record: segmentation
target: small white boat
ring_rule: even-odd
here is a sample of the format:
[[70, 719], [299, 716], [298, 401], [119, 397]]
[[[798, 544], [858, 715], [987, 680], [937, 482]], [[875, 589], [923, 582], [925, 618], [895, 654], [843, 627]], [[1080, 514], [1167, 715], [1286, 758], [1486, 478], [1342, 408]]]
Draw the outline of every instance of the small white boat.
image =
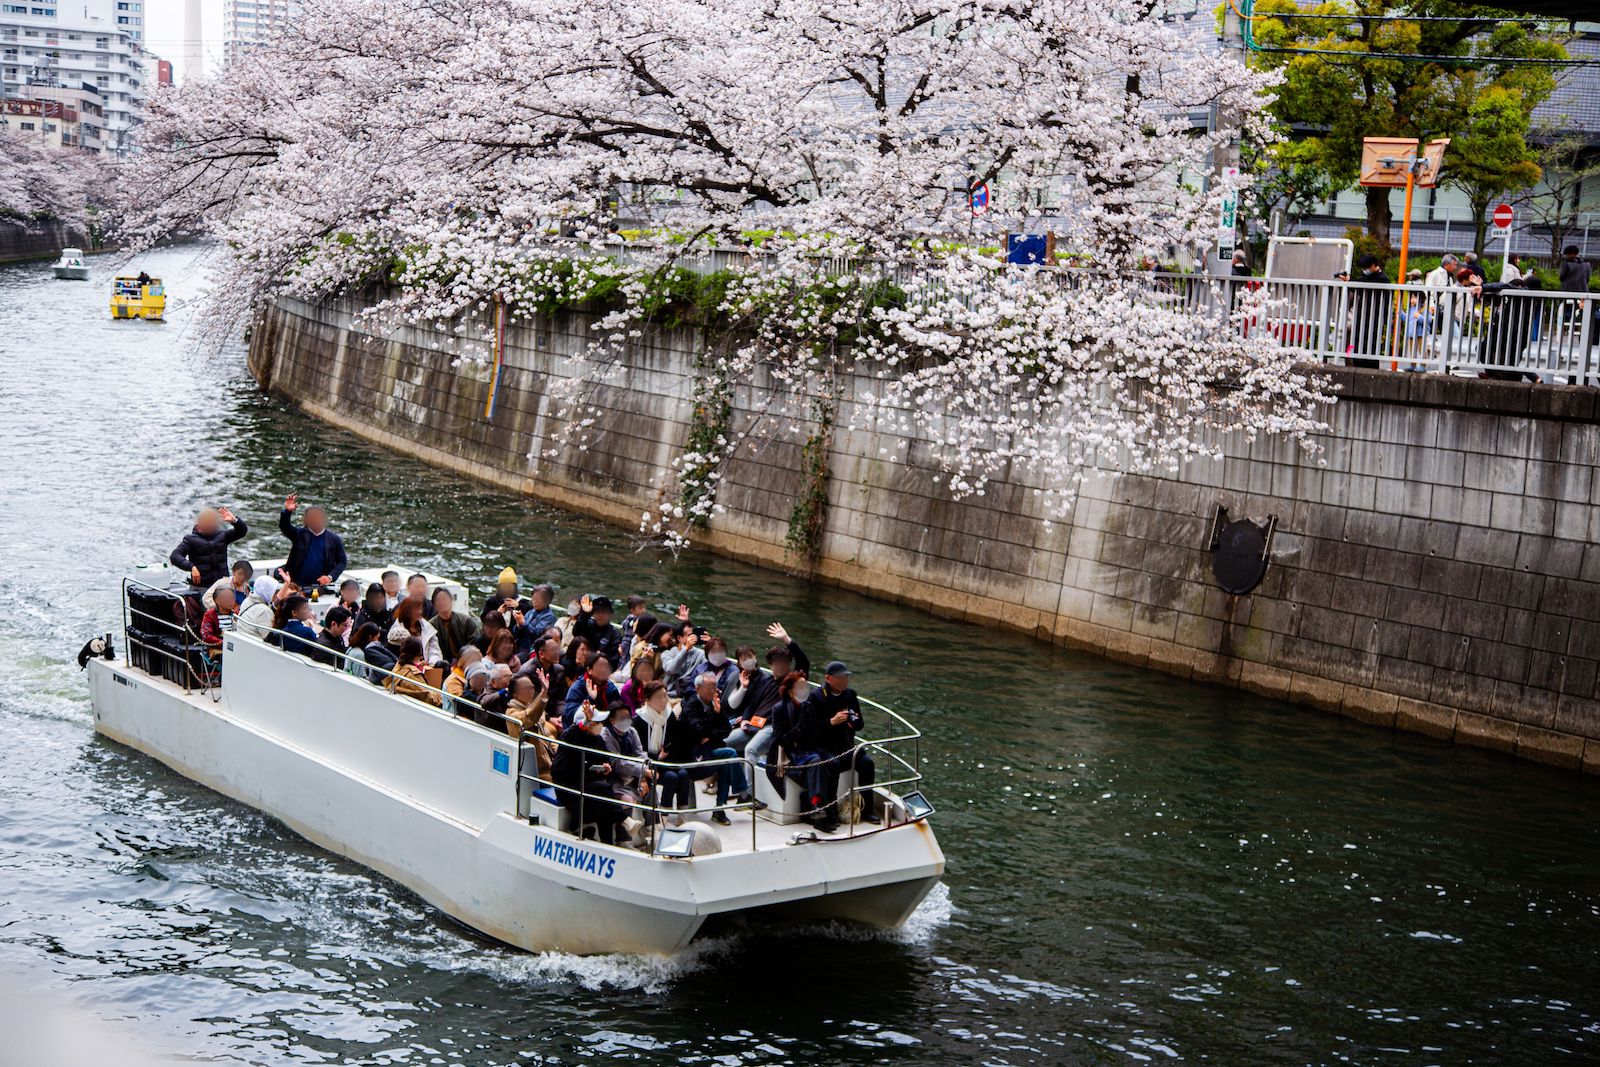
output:
[[[918, 733], [902, 717], [871, 702], [869, 725], [892, 736], [865, 742], [878, 767], [882, 826], [849, 823], [833, 834], [795, 825], [799, 790], [792, 782], [781, 797], [763, 772], [753, 775], [764, 812], [735, 803], [724, 808], [732, 825], [714, 824], [708, 797], [675, 828], [666, 813], [644, 850], [581, 838], [549, 785], [535, 779], [520, 740], [235, 630], [225, 638], [220, 677], [198, 664], [192, 637], [176, 626], [154, 636], [178, 600], [147, 577], [124, 581], [123, 660], [89, 659], [89, 681], [96, 731], [154, 757], [189, 778], [273, 816], [312, 842], [397, 880], [469, 927], [527, 951], [670, 953], [681, 950], [715, 917], [842, 919], [889, 928], [902, 925], [943, 876], [944, 858], [927, 819], [933, 810], [917, 789]], [[449, 588], [465, 609], [464, 589], [432, 577], [429, 586]], [[349, 574], [365, 583], [382, 573], [377, 569]], [[860, 791], [846, 774], [840, 796]]]
[[73, 280], [89, 280], [89, 267], [85, 261], [82, 249], [69, 247], [63, 249], [60, 258], [52, 267], [56, 279]]

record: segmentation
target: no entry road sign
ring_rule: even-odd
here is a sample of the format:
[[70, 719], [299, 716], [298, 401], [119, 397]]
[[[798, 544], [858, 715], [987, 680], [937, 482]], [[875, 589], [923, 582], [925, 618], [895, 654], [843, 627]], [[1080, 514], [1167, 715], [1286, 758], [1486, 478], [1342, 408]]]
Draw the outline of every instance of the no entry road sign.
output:
[[1491, 218], [1496, 228], [1507, 229], [1512, 225], [1514, 214], [1511, 205], [1502, 203], [1495, 208]]

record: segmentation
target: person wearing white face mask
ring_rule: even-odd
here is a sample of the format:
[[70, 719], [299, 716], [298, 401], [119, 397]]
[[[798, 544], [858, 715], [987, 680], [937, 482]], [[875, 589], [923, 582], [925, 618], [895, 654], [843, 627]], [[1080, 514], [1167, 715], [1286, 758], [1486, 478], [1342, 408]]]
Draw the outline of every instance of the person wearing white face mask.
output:
[[729, 657], [727, 642], [719, 636], [709, 634], [704, 641], [704, 650], [706, 662], [705, 669], [716, 676], [718, 691], [726, 695], [737, 678], [739, 669], [737, 663]]
[[742, 645], [736, 652], [737, 662], [729, 664], [734, 669], [724, 691], [723, 705], [729, 712], [731, 731], [724, 741], [725, 746], [751, 758], [756, 766], [760, 766], [772, 744], [773, 728], [767, 717], [758, 710], [757, 683], [764, 689], [769, 687], [775, 691], [778, 683], [760, 671], [755, 649]]

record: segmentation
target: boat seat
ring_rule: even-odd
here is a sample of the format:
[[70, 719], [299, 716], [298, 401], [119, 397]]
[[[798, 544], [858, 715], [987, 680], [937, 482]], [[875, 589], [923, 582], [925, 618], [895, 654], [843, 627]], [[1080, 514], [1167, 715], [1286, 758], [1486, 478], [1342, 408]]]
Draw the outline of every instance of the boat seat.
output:
[[[765, 771], [765, 763], [756, 767], [754, 796], [768, 806], [760, 816], [785, 826], [802, 820], [802, 786], [791, 777], [784, 782], [784, 795], [780, 795]], [[840, 796], [846, 795], [856, 784], [856, 771], [852, 768], [841, 773], [839, 781]]]

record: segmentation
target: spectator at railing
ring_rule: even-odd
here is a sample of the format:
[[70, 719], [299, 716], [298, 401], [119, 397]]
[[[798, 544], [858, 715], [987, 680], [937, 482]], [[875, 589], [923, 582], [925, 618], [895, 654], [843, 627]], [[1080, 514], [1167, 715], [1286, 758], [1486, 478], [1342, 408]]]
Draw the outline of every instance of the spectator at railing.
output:
[[[693, 693], [682, 701], [676, 714], [669, 722], [666, 744], [670, 752], [668, 759], [673, 762], [733, 761], [738, 753], [721, 743], [728, 729], [714, 675], [703, 671], [696, 679]], [[732, 797], [737, 803], [750, 803], [752, 796], [743, 765], [736, 762], [720, 762], [701, 771], [690, 768], [690, 778], [700, 780], [715, 776], [715, 796], [719, 809], [713, 813], [713, 820], [725, 826], [731, 821], [721, 808]]]
[[233, 592], [236, 611], [244, 604], [249, 596], [254, 575], [253, 565], [247, 560], [237, 560], [232, 565], [229, 574], [213, 583], [202, 596], [202, 605], [207, 611], [215, 606], [215, 595], [221, 589], [228, 588]]
[[421, 641], [415, 637], [407, 637], [401, 645], [393, 673], [386, 677], [385, 686], [392, 692], [437, 707], [442, 705], [442, 695], [427, 685], [426, 672], [429, 663], [425, 660]]
[[542, 690], [534, 676], [518, 674], [511, 679], [508, 690], [509, 697], [504, 712], [508, 719], [507, 732], [514, 740], [526, 730], [536, 728], [544, 716], [544, 710], [547, 704], [547, 693]]
[[339, 535], [327, 528], [326, 510], [320, 504], [307, 507], [303, 526], [295, 526], [290, 519], [298, 506], [296, 494], [291, 493], [286, 499], [279, 520], [280, 532], [292, 543], [283, 571], [288, 578], [302, 586], [316, 585], [326, 587], [336, 581], [347, 565], [345, 549]]
[[[643, 699], [637, 710], [635, 724], [648, 757], [658, 762], [670, 759], [667, 741], [669, 721], [673, 713], [670, 707], [670, 699], [665, 684], [654, 680], [643, 687]], [[685, 809], [692, 805], [692, 781], [685, 769], [660, 767], [655, 769], [655, 804]]]
[[[475, 645], [468, 645], [459, 650], [445, 679], [442, 687], [448, 698], [461, 698], [468, 693], [467, 674], [470, 667], [482, 659], [482, 652]], [[446, 710], [454, 710], [447, 703]]]
[[435, 630], [442, 660], [452, 663], [457, 661], [463, 648], [471, 646], [481, 630], [480, 622], [467, 613], [456, 611], [454, 598], [448, 589], [442, 587], [435, 590], [432, 597], [432, 614], [431, 623]]
[[1379, 365], [1377, 357], [1390, 355], [1392, 322], [1392, 297], [1388, 288], [1391, 284], [1377, 256], [1367, 253], [1358, 259], [1359, 273], [1354, 283], [1361, 288], [1351, 289], [1351, 313], [1352, 325], [1351, 352], [1359, 355], [1347, 354], [1345, 361], [1348, 366], [1376, 369]]
[[822, 754], [808, 746], [807, 713], [811, 695], [811, 689], [806, 673], [792, 670], [780, 683], [781, 696], [772, 711], [773, 742], [777, 757], [768, 762], [768, 774], [779, 794], [783, 795], [786, 788], [785, 779], [792, 779], [802, 791], [801, 813], [803, 819], [826, 833], [838, 828], [839, 823], [836, 803], [837, 774], [832, 775], [833, 791], [829, 791]]
[[613, 794], [618, 801], [624, 802], [622, 816], [624, 820], [640, 814], [634, 806], [645, 802], [650, 790], [651, 772], [645, 763], [645, 749], [635, 725], [633, 715], [626, 708], [618, 708], [609, 715], [601, 739], [612, 758], [612, 770], [609, 781]]
[[592, 824], [601, 843], [614, 845], [624, 812], [610, 798], [609, 778], [614, 768], [601, 735], [609, 714], [604, 708], [579, 707], [575, 713], [571, 724], [560, 736], [561, 744], [552, 762], [552, 780], [556, 783], [562, 804], [570, 814], [576, 827], [586, 836], [588, 825]]
[[312, 625], [314, 613], [307, 598], [296, 593], [285, 598], [277, 604], [274, 615], [273, 634], [268, 637], [269, 642], [280, 645], [284, 650], [321, 661], [317, 632]]
[[[380, 684], [384, 678], [381, 670], [392, 670], [396, 662], [395, 657], [382, 642], [382, 633], [375, 623], [366, 622], [355, 625], [351, 635], [345, 661], [345, 670], [352, 675], [375, 684]], [[367, 670], [368, 663], [375, 669]]]
[[849, 683], [852, 673], [843, 662], [833, 661], [826, 666], [823, 686], [812, 693], [805, 708], [802, 747], [825, 755], [823, 796], [836, 797], [839, 774], [853, 767], [862, 800], [862, 820], [871, 823], [880, 823], [876, 793], [869, 788], [875, 781], [875, 764], [865, 748], [856, 746], [856, 736], [864, 724], [858, 696]]
[[1569, 244], [1563, 250], [1563, 259], [1560, 265], [1558, 277], [1560, 289], [1565, 292], [1583, 294], [1588, 294], [1592, 268], [1590, 263], [1580, 258], [1580, 249], [1576, 244]]
[[1458, 257], [1451, 253], [1445, 253], [1441, 258], [1440, 264], [1425, 275], [1423, 283], [1424, 287], [1430, 289], [1447, 289], [1454, 283], [1455, 275], [1459, 265]]
[[206, 611], [201, 621], [200, 636], [202, 642], [214, 648], [221, 647], [225, 634], [233, 629], [235, 624], [235, 600], [234, 589], [225, 585], [216, 589], [212, 607]]
[[440, 664], [443, 659], [436, 629], [424, 616], [422, 599], [408, 595], [401, 602], [395, 612], [395, 619], [386, 637], [391, 647], [398, 649], [408, 637], [416, 637], [422, 644], [426, 661], [430, 664]]
[[247, 525], [227, 508], [208, 508], [200, 511], [190, 532], [183, 536], [169, 558], [173, 566], [188, 572], [190, 584], [202, 588], [207, 588], [228, 576], [227, 546], [248, 534]]

